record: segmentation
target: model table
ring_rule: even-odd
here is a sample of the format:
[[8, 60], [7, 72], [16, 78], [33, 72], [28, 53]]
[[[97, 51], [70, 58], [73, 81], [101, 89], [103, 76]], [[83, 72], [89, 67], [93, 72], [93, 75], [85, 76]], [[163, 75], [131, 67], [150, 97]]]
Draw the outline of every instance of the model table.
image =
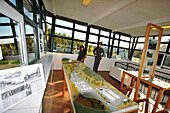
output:
[[134, 112], [138, 110], [138, 104], [127, 97], [110, 84], [104, 80], [101, 76], [94, 72], [83, 63], [79, 62], [68, 62], [64, 61], [61, 76], [65, 75], [64, 76], [63, 95], [63, 97], [65, 93], [65, 89], [66, 83], [68, 89], [73, 110], [72, 111], [79, 113], [108, 113], [127, 112]]

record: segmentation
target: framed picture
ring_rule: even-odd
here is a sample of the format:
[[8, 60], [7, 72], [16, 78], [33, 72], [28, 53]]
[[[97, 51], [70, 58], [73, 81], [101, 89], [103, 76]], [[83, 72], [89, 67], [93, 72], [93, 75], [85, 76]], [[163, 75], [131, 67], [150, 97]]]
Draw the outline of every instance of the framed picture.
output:
[[147, 51], [147, 57], [152, 58], [153, 56], [153, 52]]
[[148, 60], [147, 65], [148, 66], [153, 66], [153, 62], [155, 61], [152, 60]]
[[155, 40], [149, 39], [148, 49], [156, 50], [157, 45], [157, 41]]
[[149, 74], [150, 70], [150, 68], [146, 67], [144, 67], [143, 74]]

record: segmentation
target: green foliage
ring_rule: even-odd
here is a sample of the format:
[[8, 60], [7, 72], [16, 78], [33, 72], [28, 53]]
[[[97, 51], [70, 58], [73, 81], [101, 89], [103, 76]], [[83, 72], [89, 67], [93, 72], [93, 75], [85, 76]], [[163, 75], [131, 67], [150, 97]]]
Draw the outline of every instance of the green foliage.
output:
[[13, 61], [8, 60], [4, 61], [0, 61], [0, 64], [20, 64], [22, 62], [19, 60], [15, 60]]

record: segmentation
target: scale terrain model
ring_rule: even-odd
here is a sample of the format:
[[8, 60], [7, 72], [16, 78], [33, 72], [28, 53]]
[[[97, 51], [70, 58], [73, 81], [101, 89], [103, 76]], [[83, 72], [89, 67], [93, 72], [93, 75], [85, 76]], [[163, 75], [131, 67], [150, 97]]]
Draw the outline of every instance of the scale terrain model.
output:
[[138, 104], [133, 101], [120, 92], [114, 87], [103, 79], [101, 76], [94, 72], [83, 63], [79, 62], [66, 63], [66, 61], [63, 61], [63, 66], [64, 72], [68, 85], [75, 109], [76, 112], [87, 113], [105, 113], [116, 112], [114, 113], [121, 112], [127, 112], [133, 110], [137, 110], [138, 108]]

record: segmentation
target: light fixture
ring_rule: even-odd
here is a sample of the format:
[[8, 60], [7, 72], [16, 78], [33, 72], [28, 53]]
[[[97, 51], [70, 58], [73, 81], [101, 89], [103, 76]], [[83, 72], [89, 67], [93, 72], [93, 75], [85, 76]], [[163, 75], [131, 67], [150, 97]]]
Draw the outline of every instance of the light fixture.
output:
[[93, 0], [82, 0], [82, 5], [86, 6], [90, 5], [88, 4]]
[[[161, 28], [166, 29], [170, 28], [170, 25], [166, 26], [162, 26]], [[157, 29], [153, 27], [152, 30], [157, 30]]]

